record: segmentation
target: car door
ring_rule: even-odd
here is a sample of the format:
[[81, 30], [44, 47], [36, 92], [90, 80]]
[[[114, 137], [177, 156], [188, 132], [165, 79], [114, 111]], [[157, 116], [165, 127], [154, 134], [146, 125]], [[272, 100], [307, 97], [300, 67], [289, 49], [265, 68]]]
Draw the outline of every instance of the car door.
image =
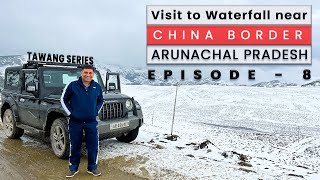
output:
[[33, 94], [26, 91], [26, 84], [32, 82], [36, 84], [36, 88], [38, 91], [38, 84], [37, 71], [35, 70], [22, 70], [22, 77], [23, 81], [22, 86], [22, 91], [19, 97], [18, 98], [18, 111], [20, 118], [21, 116], [21, 121], [23, 124], [37, 128], [41, 128], [41, 124], [39, 122], [39, 99]]

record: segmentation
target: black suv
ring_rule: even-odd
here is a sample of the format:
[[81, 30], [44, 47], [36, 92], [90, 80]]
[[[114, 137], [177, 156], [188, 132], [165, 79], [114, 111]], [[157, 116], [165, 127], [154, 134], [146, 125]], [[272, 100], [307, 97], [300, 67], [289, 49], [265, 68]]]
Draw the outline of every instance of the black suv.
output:
[[[50, 139], [53, 151], [60, 158], [68, 158], [69, 154], [68, 117], [61, 105], [60, 100], [63, 88], [71, 81], [77, 80], [80, 75], [81, 65], [69, 64], [46, 63], [30, 61], [20, 66], [6, 68], [5, 73], [4, 89], [2, 93], [1, 119], [4, 126], [5, 133], [8, 138], [18, 138], [22, 136], [25, 130], [39, 134], [46, 139]], [[119, 73], [106, 73], [106, 86], [104, 86], [99, 71], [95, 70], [94, 80], [100, 84], [104, 91], [104, 96], [105, 102], [102, 109], [97, 117], [99, 134], [99, 140], [103, 139], [116, 137], [116, 139], [122, 142], [130, 142], [136, 139], [140, 127], [143, 123], [143, 117], [141, 108], [138, 102], [133, 99], [121, 93]]]

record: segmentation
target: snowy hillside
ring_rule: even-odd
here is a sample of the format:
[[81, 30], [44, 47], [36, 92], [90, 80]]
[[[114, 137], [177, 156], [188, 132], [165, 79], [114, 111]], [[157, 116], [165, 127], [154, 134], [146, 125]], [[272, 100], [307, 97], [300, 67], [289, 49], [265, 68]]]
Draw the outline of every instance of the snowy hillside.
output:
[[[116, 65], [99, 63], [95, 65], [97, 69], [101, 72], [104, 81], [106, 72], [118, 72], [120, 75], [122, 84], [133, 85], [147, 85], [166, 86], [170, 86], [175, 85], [178, 83], [181, 85], [209, 85], [232, 86], [245, 86], [247, 85], [238, 84], [237, 81], [231, 82], [227, 82], [220, 80], [217, 81], [210, 78], [204, 78], [200, 80], [191, 79], [181, 80], [171, 76], [168, 80], [164, 80], [163, 75], [163, 71], [156, 71], [155, 75], [156, 79], [154, 80], [148, 80], [148, 67], [135, 67]], [[4, 71], [6, 67], [11, 66], [21, 65], [27, 61], [27, 56], [0, 56], [0, 90], [3, 87]], [[275, 80], [268, 82], [262, 82], [252, 85], [256, 87], [279, 87], [298, 86], [294, 83], [281, 82], [277, 80]], [[319, 80], [307, 84], [302, 86], [320, 86], [320, 82]]]
[[313, 87], [320, 86], [320, 80], [318, 80], [302, 85], [302, 87]]
[[297, 84], [293, 83], [289, 83], [281, 82], [278, 80], [272, 80], [274, 81], [266, 82], [261, 82], [253, 85], [251, 86], [258, 87], [282, 87], [293, 86], [297, 86]]
[[[100, 72], [104, 81], [106, 72], [116, 72], [120, 74], [122, 84], [135, 85], [154, 85], [161, 86], [165, 85], [168, 86], [177, 84], [177, 83], [185, 85], [198, 85], [205, 84], [220, 85], [225, 86], [234, 85], [233, 83], [221, 81], [213, 81], [212, 79], [208, 78], [200, 80], [185, 80], [181, 81], [171, 76], [168, 80], [164, 80], [162, 73], [156, 72], [154, 76], [158, 77], [154, 80], [148, 80], [148, 74], [147, 67], [137, 67], [125, 66], [109, 64], [104, 64], [100, 63], [94, 65]], [[3, 87], [3, 83], [1, 83], [3, 80], [3, 76], [5, 68], [9, 66], [13, 66], [20, 65], [27, 61], [27, 56], [0, 56], [0, 89]]]
[[143, 109], [145, 123], [142, 127], [137, 140], [130, 144], [119, 143], [115, 140], [106, 140], [101, 142], [100, 158], [110, 160], [124, 157], [130, 165], [126, 167], [120, 167], [125, 171], [132, 172], [146, 178], [157, 179], [281, 179], [320, 178], [320, 117], [319, 113], [320, 101], [319, 88], [310, 88], [306, 89], [301, 87], [275, 88], [242, 87], [238, 86], [231, 87], [206, 85], [198, 86], [180, 86], [178, 91], [173, 134], [179, 136], [172, 141], [167, 136], [171, 131], [171, 127], [175, 90], [174, 86], [130, 86], [123, 86], [123, 92], [138, 100]]
[[[319, 112], [320, 104], [319, 87], [302, 88], [304, 87], [270, 88], [204, 85], [198, 86], [192, 85], [180, 86], [178, 90], [173, 130], [174, 136], [170, 136], [173, 116], [174, 102], [176, 87], [172, 86], [122, 85], [123, 93], [133, 97], [140, 103], [144, 116], [144, 124], [140, 129], [138, 138], [131, 143], [121, 143], [114, 139], [100, 141], [99, 163], [103, 163], [126, 172], [132, 173], [144, 178], [153, 179], [205, 179], [209, 180], [216, 179], [308, 179], [316, 180], [320, 179], [320, 116]], [[42, 152], [43, 149], [51, 149], [51, 145], [45, 145], [41, 142], [26, 135], [22, 137], [22, 142], [35, 151]]]
[[5, 68], [9, 66], [15, 66], [23, 64], [25, 61], [26, 63], [26, 56], [0, 56], [0, 75], [3, 75], [5, 71]]
[[95, 64], [96, 67], [100, 72], [103, 78], [104, 77], [105, 77], [106, 72], [116, 72], [120, 74], [122, 84], [132, 84], [136, 85], [143, 84], [150, 84], [147, 79], [147, 73], [146, 69], [139, 67], [128, 67], [117, 65], [105, 64], [107, 65], [101, 64]]
[[172, 77], [171, 77], [166, 80], [164, 80], [163, 75], [157, 71], [155, 73], [155, 80], [148, 80], [148, 71], [146, 67], [131, 67], [127, 66], [111, 65], [106, 65], [98, 64], [96, 66], [103, 76], [108, 72], [117, 72], [121, 75], [121, 79], [123, 84], [132, 85], [147, 85], [164, 86], [168, 86], [175, 85], [178, 83], [181, 85], [200, 85], [204, 84], [217, 85], [228, 86], [235, 85], [234, 83], [221, 81], [222, 80], [215, 81], [210, 78], [206, 78], [199, 80], [192, 79], [188, 80], [180, 80], [176, 78]]

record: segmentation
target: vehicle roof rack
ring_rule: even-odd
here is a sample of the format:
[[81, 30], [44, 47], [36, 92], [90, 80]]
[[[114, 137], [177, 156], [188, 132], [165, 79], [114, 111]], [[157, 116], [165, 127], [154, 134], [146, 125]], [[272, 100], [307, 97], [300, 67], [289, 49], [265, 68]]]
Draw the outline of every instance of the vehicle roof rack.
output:
[[23, 68], [33, 67], [34, 68], [40, 67], [45, 65], [60, 66], [65, 66], [81, 68], [84, 65], [82, 64], [65, 63], [53, 62], [37, 61], [27, 61], [27, 63], [23, 65]]

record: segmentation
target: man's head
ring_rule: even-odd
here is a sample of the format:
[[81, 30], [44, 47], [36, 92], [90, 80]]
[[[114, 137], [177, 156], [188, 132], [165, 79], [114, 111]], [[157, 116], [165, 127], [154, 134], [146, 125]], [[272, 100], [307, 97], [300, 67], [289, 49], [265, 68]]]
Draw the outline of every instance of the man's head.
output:
[[82, 68], [81, 73], [81, 77], [83, 82], [85, 83], [89, 83], [93, 80], [94, 74], [94, 68], [90, 65], [84, 65]]

